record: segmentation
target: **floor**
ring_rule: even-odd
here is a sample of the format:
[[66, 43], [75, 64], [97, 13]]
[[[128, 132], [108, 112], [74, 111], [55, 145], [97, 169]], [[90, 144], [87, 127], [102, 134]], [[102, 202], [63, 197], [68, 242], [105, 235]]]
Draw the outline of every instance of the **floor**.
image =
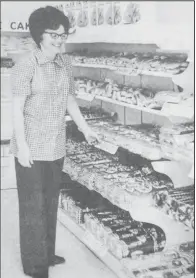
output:
[[[18, 220], [18, 204], [16, 184], [14, 176], [13, 164], [12, 162], [9, 171], [9, 180], [1, 182], [1, 278], [23, 278], [28, 277], [23, 274], [20, 258], [19, 233]], [[50, 268], [50, 278], [76, 278], [81, 277], [90, 278], [116, 278], [116, 276], [88, 249], [72, 234], [64, 227], [59, 222], [57, 225], [57, 232], [56, 253], [65, 257], [67, 261], [66, 264]]]

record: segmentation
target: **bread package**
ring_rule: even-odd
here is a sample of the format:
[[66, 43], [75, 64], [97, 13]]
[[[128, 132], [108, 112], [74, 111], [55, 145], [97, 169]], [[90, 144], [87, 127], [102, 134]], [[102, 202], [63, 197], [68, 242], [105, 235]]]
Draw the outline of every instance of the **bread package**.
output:
[[139, 7], [139, 5], [135, 3], [133, 3], [132, 2], [128, 4], [124, 14], [123, 19], [125, 24], [131, 24], [135, 23], [139, 21], [141, 17]]
[[122, 19], [121, 11], [119, 6], [110, 4], [108, 10], [106, 14], [106, 22], [110, 25], [116, 25], [120, 23]]
[[82, 10], [78, 13], [77, 24], [79, 27], [85, 27], [87, 26], [89, 21], [88, 19], [88, 15], [86, 10]]
[[96, 7], [95, 7], [92, 12], [91, 19], [91, 24], [94, 25], [102, 25], [104, 22], [104, 12], [103, 8], [99, 7], [96, 10]]

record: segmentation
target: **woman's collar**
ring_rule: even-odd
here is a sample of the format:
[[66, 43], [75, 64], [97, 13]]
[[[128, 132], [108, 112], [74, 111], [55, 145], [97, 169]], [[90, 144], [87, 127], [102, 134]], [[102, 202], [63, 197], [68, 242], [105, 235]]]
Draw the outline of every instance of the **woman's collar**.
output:
[[[51, 61], [43, 52], [43, 51], [40, 50], [42, 49], [36, 48], [35, 53], [36, 59], [37, 57], [38, 64], [42, 65], [48, 63], [52, 62]], [[57, 54], [54, 60], [52, 61], [58, 64], [59, 66], [63, 67], [64, 65], [62, 54]]]

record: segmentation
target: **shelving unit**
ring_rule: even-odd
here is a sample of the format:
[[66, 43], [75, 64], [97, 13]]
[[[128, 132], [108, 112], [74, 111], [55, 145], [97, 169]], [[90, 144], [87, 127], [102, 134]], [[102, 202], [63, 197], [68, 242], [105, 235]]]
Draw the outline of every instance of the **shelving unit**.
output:
[[[169, 189], [165, 187], [155, 188], [148, 182], [144, 181], [143, 191], [139, 190], [141, 183], [133, 182], [133, 189], [128, 192], [127, 188], [121, 187], [117, 180], [113, 182], [104, 180], [103, 175], [73, 161], [68, 154], [65, 162], [63, 171], [69, 175], [73, 181], [79, 182], [81, 185], [97, 192], [114, 205], [126, 211], [128, 211], [134, 220], [140, 222], [146, 222], [158, 226], [166, 234], [166, 239], [165, 250], [173, 250], [185, 242], [194, 241], [194, 236], [193, 227], [187, 226], [185, 221], [174, 220], [175, 212], [162, 208], [158, 208], [154, 198], [154, 193], [160, 192]], [[119, 135], [112, 130], [114, 125], [123, 126], [124, 130], [127, 131], [139, 126], [141, 128], [146, 124], [151, 125], [155, 130], [155, 126], [160, 126], [172, 124], [168, 115], [164, 112], [129, 104], [101, 96], [90, 97], [88, 94], [77, 95], [77, 100], [80, 107], [85, 107], [93, 110], [99, 108], [106, 112], [117, 113], [118, 117], [116, 122], [105, 121], [106, 125], [96, 125], [97, 121], [89, 121], [89, 125], [100, 135], [103, 141], [116, 144], [120, 150], [123, 148], [126, 153], [132, 153], [148, 160], [150, 166], [155, 161], [159, 163], [172, 161], [179, 162], [179, 172], [184, 165], [192, 166], [194, 158], [190, 150], [186, 149], [185, 153], [179, 153], [171, 146], [162, 145], [157, 138], [154, 144], [147, 135], [146, 139], [122, 135]], [[121, 72], [114, 67], [104, 65], [78, 64], [73, 64], [73, 71], [75, 78], [84, 77], [95, 80], [102, 81], [108, 78], [120, 85], [129, 86], [133, 88], [142, 88], [149, 89], [156, 92], [162, 90], [176, 90], [176, 86], [173, 82], [171, 74], [161, 72], [157, 72], [144, 71], [130, 74]], [[60, 222], [73, 233], [106, 264], [120, 278], [136, 277], [134, 271], [138, 268], [144, 269], [152, 263], [159, 260], [163, 253], [161, 252], [147, 256], [137, 257], [137, 259], [131, 258], [124, 258], [120, 260], [114, 257], [109, 251], [105, 251], [103, 255], [95, 243], [94, 235], [90, 235], [92, 241], [88, 241], [85, 237], [86, 233], [88, 232], [83, 224], [77, 224], [64, 209], [60, 205], [58, 217]], [[145, 42], [141, 40], [126, 42], [125, 32], [123, 42], [109, 43], [108, 39], [100, 43], [94, 34], [94, 42], [91, 43], [87, 35], [81, 43], [82, 38], [75, 37], [73, 36], [67, 44], [66, 51], [69, 53], [80, 51], [86, 49], [93, 52], [99, 51], [130, 52], [139, 52], [141, 53], [150, 52], [158, 55], [166, 53], [166, 51], [158, 48], [153, 38]], [[173, 57], [176, 55], [180, 55], [186, 59], [188, 53], [176, 51], [167, 52], [167, 55]], [[8, 75], [4, 75], [5, 83], [3, 90], [9, 90], [7, 81]], [[17, 53], [12, 52], [8, 56], [13, 58], [16, 61], [19, 57]], [[164, 277], [159, 273], [155, 273], [155, 277]], [[192, 277], [192, 274], [187, 273], [183, 277]], [[135, 30], [141, 31], [139, 25]], [[190, 187], [194, 190], [193, 181]], [[191, 217], [188, 222], [195, 221]], [[68, 116], [65, 120], [71, 122]], [[3, 35], [13, 35], [6, 33]], [[22, 36], [29, 35], [23, 33]], [[103, 164], [109, 161], [102, 162]], [[10, 101], [6, 100], [10, 104]]]
[[[153, 195], [156, 190], [167, 189], [167, 184], [165, 181], [165, 186], [160, 186], [160, 188], [152, 182], [146, 180], [144, 175], [144, 185], [141, 185], [136, 178], [130, 180], [127, 176], [127, 184], [124, 189], [121, 182], [118, 181], [118, 179], [110, 181], [103, 176], [103, 173], [98, 170], [89, 168], [88, 166], [90, 162], [80, 164], [73, 160], [71, 155], [65, 159], [63, 171], [69, 175], [71, 179], [78, 182], [91, 190], [95, 190], [115, 205], [125, 210], [130, 212], [133, 218], [138, 221], [152, 223], [162, 228], [165, 233], [168, 240], [166, 244], [170, 247], [175, 244], [179, 244], [193, 237], [193, 230], [189, 229], [180, 222], [171, 220], [168, 216], [161, 211], [155, 208], [155, 203], [153, 199]], [[98, 164], [108, 163], [112, 162], [111, 157], [106, 158], [104, 157]], [[130, 175], [135, 175], [130, 168], [127, 172], [130, 171]], [[71, 149], [71, 145], [68, 144], [68, 149]], [[175, 235], [178, 230], [178, 237]]]
[[[119, 199], [112, 199], [110, 194], [107, 195], [103, 189], [104, 181], [101, 176], [95, 176], [94, 181], [99, 180], [100, 188], [96, 183], [92, 187], [88, 184], [92, 182], [92, 169], [90, 172], [91, 176], [86, 175], [87, 179], [81, 176], [74, 175], [71, 169], [75, 169], [72, 160], [69, 167], [69, 163], [67, 160], [64, 171], [70, 175], [72, 179], [100, 193], [103, 197], [108, 199], [116, 205], [130, 212], [131, 216], [138, 221], [152, 223], [163, 229], [166, 235], [166, 244], [165, 248], [171, 249], [174, 245], [178, 246], [184, 242], [194, 238], [192, 229], [179, 222], [174, 219], [173, 215], [167, 215], [164, 210], [160, 210], [156, 207], [151, 193], [140, 195], [141, 194], [128, 193], [124, 190], [119, 190], [117, 195]], [[154, 91], [167, 90], [173, 91], [176, 90], [176, 86], [173, 82], [171, 74], [159, 72], [158, 73], [145, 71], [139, 73], [129, 74], [123, 73], [115, 70], [115, 67], [110, 67], [106, 65], [73, 64], [74, 76], [79, 77], [102, 81], [106, 78], [112, 79], [117, 84], [129, 86], [136, 88], [140, 87], [150, 89]], [[99, 96], [95, 96], [93, 99], [78, 95], [78, 102], [81, 107], [97, 108], [100, 107], [105, 111], [116, 112], [118, 115], [118, 123], [124, 125], [140, 125], [144, 124], [159, 125], [172, 125], [168, 115], [163, 112], [143, 107], [139, 107]], [[183, 154], [179, 154], [172, 146], [165, 147], [159, 143], [153, 150], [152, 145], [148, 142], [121, 137], [111, 131], [103, 126], [94, 127], [92, 122], [88, 122], [92, 127], [98, 133], [108, 142], [113, 143], [115, 138], [115, 143], [131, 152], [139, 154], [147, 159], [154, 160], [168, 160], [180, 162], [179, 172], [183, 166], [183, 163], [192, 165], [193, 161], [193, 157], [190, 150]], [[92, 52], [98, 49], [107, 51], [112, 45], [108, 43], [91, 44], [87, 44], [72, 44], [68, 45], [67, 49], [70, 53], [75, 52], [79, 49], [85, 48]], [[114, 45], [115, 51], [124, 52], [125, 45]], [[140, 269], [147, 264], [147, 259], [137, 264]], [[127, 264], [132, 271], [134, 268], [133, 261], [131, 258]], [[179, 55], [179, 51], [167, 52], [171, 57], [177, 54]], [[145, 152], [145, 146], [153, 151]], [[150, 49], [160, 54], [161, 50]], [[138, 150], [140, 145], [140, 152], [133, 150], [134, 146]], [[75, 168], [80, 172], [78, 163]], [[86, 173], [84, 167], [80, 173]], [[184, 57], [188, 54], [181, 53]], [[111, 188], [115, 189], [115, 183]], [[131, 274], [126, 273], [127, 277]], [[122, 199], [127, 201], [123, 203]]]

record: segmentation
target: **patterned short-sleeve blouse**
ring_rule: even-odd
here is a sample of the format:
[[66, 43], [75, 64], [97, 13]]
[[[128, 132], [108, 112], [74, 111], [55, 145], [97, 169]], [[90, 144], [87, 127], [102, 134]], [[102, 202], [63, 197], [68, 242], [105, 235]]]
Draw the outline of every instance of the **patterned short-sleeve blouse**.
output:
[[[26, 96], [26, 101], [24, 107], [24, 115], [25, 137], [31, 153], [33, 160], [52, 161], [64, 157], [66, 152], [66, 128], [65, 117], [67, 106], [67, 102], [68, 94], [75, 94], [74, 83], [72, 71], [71, 60], [69, 56], [65, 54], [61, 55], [57, 55], [54, 61], [48, 60], [46, 56], [45, 57], [40, 49], [36, 49], [29, 57], [21, 61], [13, 67], [11, 76], [12, 90], [13, 96]], [[11, 152], [17, 157], [18, 148], [14, 132], [11, 141]]]

